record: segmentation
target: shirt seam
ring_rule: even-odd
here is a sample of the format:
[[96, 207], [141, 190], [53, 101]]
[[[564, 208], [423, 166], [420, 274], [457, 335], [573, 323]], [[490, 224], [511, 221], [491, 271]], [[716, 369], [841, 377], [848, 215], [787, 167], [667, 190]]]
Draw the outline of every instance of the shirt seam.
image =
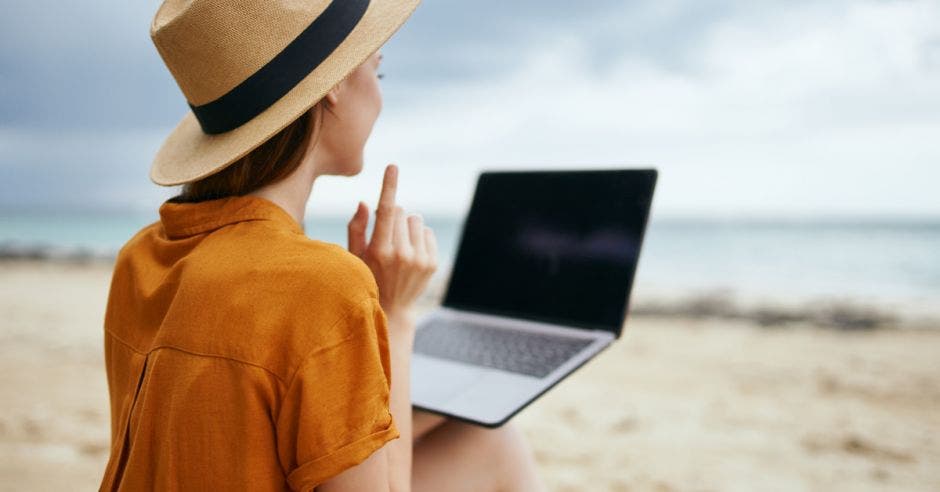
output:
[[232, 357], [223, 355], [198, 352], [182, 348], [171, 344], [167, 344], [156, 346], [145, 352], [138, 349], [109, 330], [104, 330], [111, 336], [120, 343], [136, 353], [145, 356], [159, 349], [166, 348], [174, 350], [191, 355], [210, 358], [222, 359], [260, 369], [274, 377], [285, 389], [286, 387], [284, 379], [273, 371], [259, 364], [246, 361]]
[[[327, 346], [315, 347], [307, 351], [300, 359], [300, 361], [292, 373], [286, 387], [289, 390], [303, 366], [309, 361], [310, 356], [318, 352], [336, 347], [348, 341], [358, 337], [359, 333], [354, 333], [333, 344]], [[349, 318], [361, 305], [367, 301], [374, 301], [376, 297], [368, 296], [355, 303], [356, 309], [350, 310], [341, 317], [332, 323], [327, 329], [330, 329]]]

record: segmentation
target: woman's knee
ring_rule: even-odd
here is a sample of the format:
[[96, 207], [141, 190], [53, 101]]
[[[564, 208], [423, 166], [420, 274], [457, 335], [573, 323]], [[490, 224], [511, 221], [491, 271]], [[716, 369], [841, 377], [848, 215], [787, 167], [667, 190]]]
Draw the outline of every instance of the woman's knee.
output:
[[469, 437], [483, 454], [489, 457], [492, 466], [491, 470], [500, 472], [499, 474], [511, 482], [521, 474], [530, 474], [535, 472], [535, 462], [533, 454], [524, 434], [516, 424], [509, 422], [497, 428], [490, 428], [464, 423], [459, 423], [463, 428], [464, 435]]
[[462, 438], [474, 441], [478, 446], [489, 449], [495, 454], [514, 449], [523, 438], [521, 433], [515, 425], [511, 422], [495, 428], [490, 428], [464, 422], [460, 421], [450, 421], [449, 423], [455, 433], [461, 435]]
[[511, 422], [497, 428], [488, 428], [455, 420], [449, 420], [433, 430], [416, 447], [414, 477], [415, 490], [439, 490], [456, 479], [466, 487], [459, 490], [475, 490], [518, 491], [541, 490], [534, 459], [523, 434], [517, 426]]
[[530, 452], [523, 434], [516, 425], [510, 422], [496, 428], [489, 428], [453, 419], [449, 419], [428, 433], [429, 440], [437, 442], [435, 448], [463, 449], [472, 454], [477, 462], [486, 462], [487, 467], [494, 466], [527, 458]]
[[514, 423], [510, 422], [496, 428], [481, 428], [490, 436], [493, 445], [501, 454], [510, 456], [521, 455], [527, 455], [529, 451], [526, 443], [524, 434]]

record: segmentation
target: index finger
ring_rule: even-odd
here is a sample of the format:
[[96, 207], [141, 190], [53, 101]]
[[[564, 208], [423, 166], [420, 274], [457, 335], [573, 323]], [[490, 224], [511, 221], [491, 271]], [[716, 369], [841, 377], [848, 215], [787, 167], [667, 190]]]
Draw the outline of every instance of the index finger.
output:
[[372, 240], [381, 243], [390, 242], [395, 212], [395, 197], [397, 188], [398, 174], [398, 167], [394, 164], [389, 164], [386, 168], [384, 175], [383, 182], [378, 205], [376, 209], [376, 221], [374, 227], [373, 236]]

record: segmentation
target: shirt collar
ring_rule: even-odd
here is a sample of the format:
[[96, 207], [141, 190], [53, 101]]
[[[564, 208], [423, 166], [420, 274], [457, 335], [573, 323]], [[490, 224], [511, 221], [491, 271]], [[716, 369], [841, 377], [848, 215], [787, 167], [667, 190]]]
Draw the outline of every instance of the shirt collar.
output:
[[190, 236], [208, 232], [233, 223], [258, 220], [270, 221], [299, 234], [304, 234], [303, 227], [285, 210], [270, 200], [253, 195], [232, 196], [192, 203], [174, 201], [179, 197], [170, 198], [159, 207], [160, 219], [168, 238], [176, 238]]

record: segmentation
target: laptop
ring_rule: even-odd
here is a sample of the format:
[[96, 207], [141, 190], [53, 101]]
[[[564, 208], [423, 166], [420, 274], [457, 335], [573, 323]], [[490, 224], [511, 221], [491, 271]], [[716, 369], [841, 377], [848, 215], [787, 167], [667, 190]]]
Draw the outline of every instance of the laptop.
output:
[[479, 174], [471, 206], [460, 235], [458, 248], [442, 304], [417, 319], [411, 370], [412, 407], [488, 427], [500, 426], [619, 338], [622, 332], [657, 177], [656, 169], [592, 169], [580, 170], [486, 171]]

